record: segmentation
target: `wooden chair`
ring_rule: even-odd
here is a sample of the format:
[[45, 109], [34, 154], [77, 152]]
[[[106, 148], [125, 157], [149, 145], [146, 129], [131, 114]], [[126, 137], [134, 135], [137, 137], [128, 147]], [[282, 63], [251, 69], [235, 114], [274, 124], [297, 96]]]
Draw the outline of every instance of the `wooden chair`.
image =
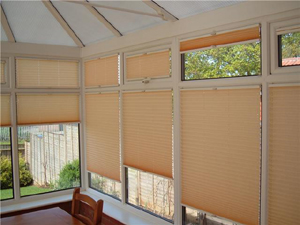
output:
[[88, 196], [83, 194], [80, 194], [80, 188], [76, 188], [73, 193], [72, 206], [72, 215], [87, 225], [100, 225], [101, 223], [103, 207], [103, 200], [99, 200], [96, 202], [95, 200]]

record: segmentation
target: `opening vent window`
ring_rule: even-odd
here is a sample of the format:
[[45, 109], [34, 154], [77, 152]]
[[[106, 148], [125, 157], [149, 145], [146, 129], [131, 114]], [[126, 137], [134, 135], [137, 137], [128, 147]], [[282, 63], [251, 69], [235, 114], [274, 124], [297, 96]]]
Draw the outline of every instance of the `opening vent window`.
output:
[[261, 74], [261, 58], [260, 35], [260, 27], [258, 26], [224, 33], [210, 35], [206, 37], [202, 37], [190, 40], [183, 41], [180, 43], [180, 47], [182, 62], [182, 80], [196, 80], [205, 79], [222, 78], [235, 77], [259, 75]]

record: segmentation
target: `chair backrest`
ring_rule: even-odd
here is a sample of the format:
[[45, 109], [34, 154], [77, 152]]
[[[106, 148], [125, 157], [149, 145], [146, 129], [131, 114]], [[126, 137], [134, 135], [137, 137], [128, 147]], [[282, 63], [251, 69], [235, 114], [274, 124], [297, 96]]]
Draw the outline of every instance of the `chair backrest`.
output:
[[102, 215], [103, 207], [103, 200], [99, 200], [96, 202], [95, 200], [88, 196], [83, 194], [80, 194], [80, 188], [76, 188], [73, 193], [72, 206], [72, 215], [84, 223], [88, 225], [96, 225], [101, 224]]

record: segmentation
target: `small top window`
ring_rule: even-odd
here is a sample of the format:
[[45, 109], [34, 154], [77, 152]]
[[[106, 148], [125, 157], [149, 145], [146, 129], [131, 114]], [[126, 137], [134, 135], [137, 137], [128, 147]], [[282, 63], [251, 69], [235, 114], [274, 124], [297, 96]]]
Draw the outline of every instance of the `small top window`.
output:
[[6, 84], [6, 61], [5, 60], [1, 60], [1, 75], [0, 73], [1, 77], [1, 84]]
[[135, 55], [130, 55], [126, 56], [126, 78], [128, 81], [141, 80], [148, 78], [152, 79], [155, 78], [171, 77], [171, 53], [170, 49], [166, 49], [166, 50], [151, 52]]
[[300, 65], [300, 28], [299, 26], [296, 28], [290, 28], [290, 30], [279, 31], [277, 32], [278, 36], [278, 53], [279, 51], [278, 58], [278, 63], [279, 67], [283, 67], [298, 66]]
[[195, 80], [234, 77], [261, 75], [261, 58], [260, 35], [260, 29], [259, 25], [254, 27], [223, 33], [210, 35], [206, 37], [202, 37], [190, 40], [182, 41], [180, 44], [180, 48], [182, 60], [182, 80]]

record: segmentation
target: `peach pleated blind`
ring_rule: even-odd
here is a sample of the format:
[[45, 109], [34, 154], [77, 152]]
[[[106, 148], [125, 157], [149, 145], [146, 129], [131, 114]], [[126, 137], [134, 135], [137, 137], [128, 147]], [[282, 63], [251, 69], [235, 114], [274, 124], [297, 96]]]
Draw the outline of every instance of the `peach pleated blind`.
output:
[[102, 93], [100, 94], [86, 94], [85, 98], [86, 116], [86, 131], [87, 169], [91, 172], [93, 172], [114, 180], [120, 181], [120, 162], [119, 117], [119, 93]]
[[64, 123], [80, 122], [79, 111], [79, 94], [18, 94], [17, 97], [17, 124], [20, 125], [41, 124]]
[[71, 88], [75, 88], [79, 86], [78, 67], [78, 62], [74, 61], [55, 60], [37, 59], [33, 59], [17, 58], [16, 61], [16, 72], [17, 86], [22, 88], [26, 88], [30, 87], [35, 88], [45, 88], [49, 87], [54, 88], [64, 88], [62, 87]]
[[6, 83], [5, 74], [5, 66], [6, 62], [5, 61], [1, 61], [1, 72], [0, 70], [1, 74], [0, 73], [1, 80], [1, 84], [5, 84]]
[[168, 76], [170, 75], [170, 53], [169, 49], [164, 51], [151, 53], [147, 53], [142, 55], [132, 56], [128, 56], [126, 59], [126, 76], [128, 80], [144, 78], [152, 78]]
[[1, 117], [0, 126], [11, 126], [11, 118], [10, 111], [11, 113], [10, 106], [11, 108], [10, 99], [10, 95], [2, 95], [1, 93], [1, 104], [0, 102], [1, 108]]
[[224, 45], [229, 44], [246, 41], [258, 39], [260, 38], [260, 28], [261, 27], [257, 26], [255, 27], [233, 31], [219, 34], [206, 37], [202, 37], [190, 40], [182, 41], [180, 44], [180, 51], [186, 51], [198, 49], [208, 47], [220, 45]]
[[114, 55], [114, 56], [107, 57], [89, 61], [85, 62], [85, 83], [86, 87], [101, 86], [105, 86], [118, 85], [118, 65], [119, 67], [118, 55]]
[[149, 172], [167, 177], [172, 178], [172, 91], [158, 91], [156, 92], [141, 92], [123, 93], [123, 138], [124, 160], [124, 164], [127, 166], [136, 168], [144, 171]]
[[269, 122], [268, 137], [269, 141], [268, 174], [268, 224], [276, 225], [289, 224], [299, 224], [300, 218], [300, 86], [288, 86], [286, 87], [271, 87], [269, 91]]
[[189, 206], [212, 213], [219, 216], [244, 224], [259, 224], [260, 196], [260, 91], [259, 88], [245, 88], [247, 89], [195, 90], [181, 90], [181, 165], [182, 187], [182, 203]]

